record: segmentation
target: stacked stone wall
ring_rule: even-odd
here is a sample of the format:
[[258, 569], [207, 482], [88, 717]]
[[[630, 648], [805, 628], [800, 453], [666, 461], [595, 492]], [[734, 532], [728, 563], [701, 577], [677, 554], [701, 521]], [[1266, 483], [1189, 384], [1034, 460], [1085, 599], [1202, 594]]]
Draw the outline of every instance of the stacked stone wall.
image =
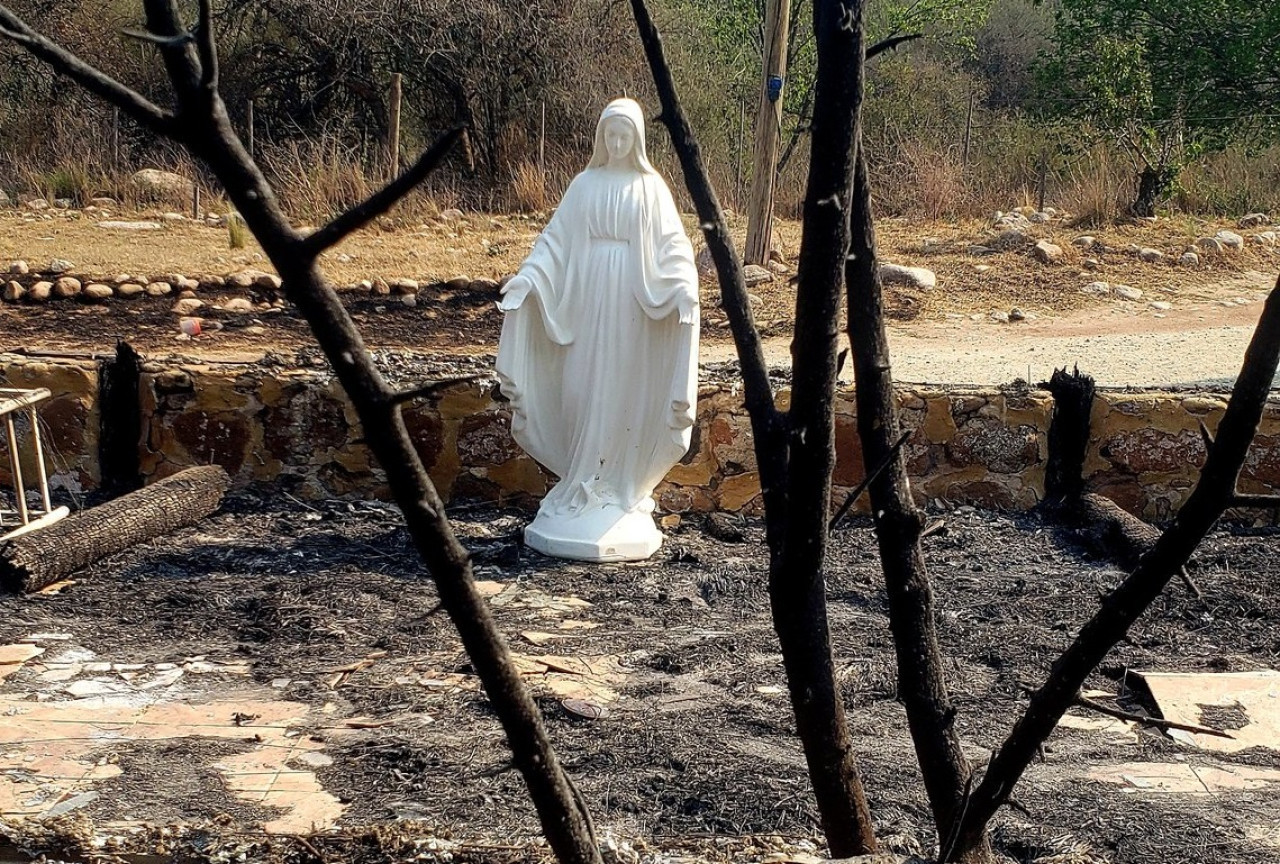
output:
[[[386, 497], [385, 475], [372, 462], [354, 412], [334, 378], [323, 370], [154, 359], [142, 368], [140, 470], [148, 482], [192, 465], [215, 463], [227, 468], [237, 486], [274, 483], [301, 497]], [[1028, 510], [1042, 498], [1052, 400], [1047, 392], [1032, 390], [912, 388], [899, 390], [902, 422], [911, 435], [904, 449], [917, 498], [1009, 510]], [[1085, 465], [1088, 486], [1148, 519], [1167, 519], [1186, 500], [1205, 454], [1200, 425], [1214, 431], [1225, 409], [1226, 396], [1161, 392], [1101, 392], [1094, 406], [1092, 439]], [[533, 506], [554, 480], [516, 446], [509, 433], [510, 414], [489, 385], [474, 383], [452, 387], [434, 403], [408, 406], [404, 420], [424, 462], [446, 500], [465, 498]], [[662, 512], [760, 512], [759, 477], [742, 395], [731, 386], [706, 384], [702, 387], [692, 448], [655, 491]], [[91, 489], [98, 483], [98, 370], [94, 362], [0, 355], [0, 375], [10, 386], [51, 388], [55, 397], [40, 409], [58, 460], [54, 482], [68, 488]], [[1280, 490], [1280, 396], [1270, 402], [1241, 479], [1242, 491], [1264, 492]], [[835, 501], [860, 482], [864, 474], [851, 391], [837, 400]], [[776, 397], [784, 408], [789, 396], [784, 390]]]

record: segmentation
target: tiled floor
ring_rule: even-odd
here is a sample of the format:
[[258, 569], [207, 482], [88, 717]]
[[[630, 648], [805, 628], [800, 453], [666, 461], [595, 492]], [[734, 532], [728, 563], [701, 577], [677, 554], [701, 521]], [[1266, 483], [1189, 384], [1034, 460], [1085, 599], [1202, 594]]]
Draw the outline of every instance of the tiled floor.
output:
[[[255, 746], [247, 752], [224, 758], [213, 765], [223, 776], [228, 790], [246, 802], [277, 809], [280, 815], [262, 825], [267, 832], [300, 833], [332, 827], [345, 808], [323, 788], [313, 772], [304, 767], [328, 764], [321, 745], [299, 732], [303, 726], [318, 724], [307, 705], [270, 698], [270, 693], [252, 696], [210, 695], [209, 688], [190, 686], [195, 675], [244, 671], [243, 667], [194, 659], [183, 665], [110, 664], [100, 661], [86, 662], [72, 649], [60, 644], [49, 656], [73, 656], [70, 662], [32, 663], [46, 651], [37, 645], [0, 646], [0, 678], [10, 678], [0, 698], [0, 816], [41, 817], [58, 808], [91, 803], [94, 784], [121, 775], [120, 766], [97, 760], [92, 754], [114, 743], [201, 738], [252, 740]], [[24, 693], [10, 677], [25, 665], [42, 687]]]

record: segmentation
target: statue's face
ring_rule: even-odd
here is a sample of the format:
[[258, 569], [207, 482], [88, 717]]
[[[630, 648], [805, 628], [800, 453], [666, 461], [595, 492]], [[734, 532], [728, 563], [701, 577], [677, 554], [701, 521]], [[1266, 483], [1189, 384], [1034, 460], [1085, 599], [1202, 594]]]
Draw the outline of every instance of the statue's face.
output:
[[626, 119], [615, 117], [606, 121], [604, 132], [604, 140], [609, 156], [610, 164], [617, 164], [630, 155], [635, 145], [635, 134], [631, 125]]

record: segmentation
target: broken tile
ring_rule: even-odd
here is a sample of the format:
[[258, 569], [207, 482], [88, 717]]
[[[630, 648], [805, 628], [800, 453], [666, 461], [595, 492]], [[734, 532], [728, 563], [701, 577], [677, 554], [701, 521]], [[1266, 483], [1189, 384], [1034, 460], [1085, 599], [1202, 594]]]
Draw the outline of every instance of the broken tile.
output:
[[307, 834], [331, 827], [346, 809], [335, 797], [323, 791], [317, 783], [312, 791], [272, 791], [265, 794], [262, 800], [263, 806], [284, 808], [285, 814], [264, 824], [263, 829], [270, 833], [288, 833]]
[[1138, 737], [1136, 723], [1098, 714], [1086, 715], [1067, 713], [1059, 720], [1058, 727], [1100, 733], [1106, 736], [1109, 741], [1137, 741]]
[[1136, 673], [1145, 681], [1165, 719], [1196, 725], [1206, 725], [1202, 719], [1203, 708], [1237, 708], [1247, 719], [1247, 726], [1225, 730], [1233, 737], [1225, 738], [1176, 730], [1168, 732], [1174, 739], [1203, 749], [1224, 752], [1233, 752], [1258, 746], [1280, 751], [1280, 673], [1272, 669], [1250, 672], [1220, 673]]
[[563, 630], [592, 629], [598, 628], [600, 626], [599, 622], [580, 620], [575, 620], [571, 619], [560, 622], [558, 628]]
[[167, 687], [174, 684], [183, 677], [184, 672], [181, 668], [159, 671], [152, 679], [141, 682], [137, 685], [140, 690], [152, 690]]
[[64, 682], [72, 679], [81, 674], [83, 668], [81, 664], [72, 663], [70, 664], [46, 664], [45, 671], [38, 676], [41, 681], [52, 682]]
[[63, 688], [64, 692], [78, 698], [109, 695], [127, 692], [131, 689], [128, 685], [114, 681], [107, 681], [99, 679], [81, 679], [70, 683]]
[[100, 793], [93, 791], [87, 791], [63, 800], [48, 810], [41, 814], [44, 819], [56, 818], [93, 803], [98, 798]]
[[10, 645], [0, 645], [0, 681], [4, 679], [18, 671], [23, 664], [35, 657], [39, 656], [45, 652], [44, 648], [30, 644], [12, 644]]
[[1233, 792], [1255, 790], [1280, 785], [1280, 769], [1230, 765], [1197, 767], [1193, 769], [1198, 777], [1210, 792]]

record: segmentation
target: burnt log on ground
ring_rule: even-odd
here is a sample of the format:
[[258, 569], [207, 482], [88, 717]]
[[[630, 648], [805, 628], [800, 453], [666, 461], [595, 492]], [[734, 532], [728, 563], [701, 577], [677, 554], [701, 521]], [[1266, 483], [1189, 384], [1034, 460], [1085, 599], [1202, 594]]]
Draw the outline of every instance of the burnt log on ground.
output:
[[227, 472], [219, 466], [203, 466], [187, 469], [137, 491], [84, 511], [46, 528], [0, 543], [0, 589], [17, 593], [38, 591], [107, 556], [198, 522], [218, 509], [231, 481]]
[[1093, 493], [1083, 493], [1070, 505], [1070, 520], [1074, 523], [1077, 537], [1091, 552], [1114, 562], [1126, 572], [1132, 572], [1142, 556], [1155, 546], [1161, 532], [1152, 526], [1126, 511], [1112, 500]]

